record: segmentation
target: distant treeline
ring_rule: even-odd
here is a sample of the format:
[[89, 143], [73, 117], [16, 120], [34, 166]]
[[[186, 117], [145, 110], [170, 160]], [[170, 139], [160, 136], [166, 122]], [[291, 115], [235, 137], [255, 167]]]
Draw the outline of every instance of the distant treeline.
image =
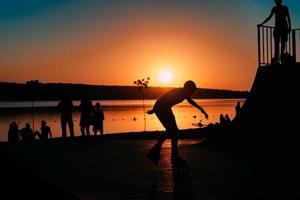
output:
[[[134, 86], [104, 86], [94, 85], [76, 84], [54, 83], [41, 83], [37, 81], [30, 81], [25, 84], [15, 83], [0, 83], [0, 101], [32, 101], [59, 100], [63, 98], [69, 98], [73, 100], [79, 100], [83, 97], [86, 97], [90, 99], [105, 100], [114, 100], [137, 99], [141, 99], [142, 95], [141, 91]], [[207, 99], [216, 98], [246, 98], [248, 92], [246, 91], [217, 90], [218, 89], [198, 89], [194, 94], [193, 98], [203, 98]], [[144, 90], [145, 99], [155, 99], [159, 97], [166, 92], [173, 88], [155, 87], [150, 87]]]

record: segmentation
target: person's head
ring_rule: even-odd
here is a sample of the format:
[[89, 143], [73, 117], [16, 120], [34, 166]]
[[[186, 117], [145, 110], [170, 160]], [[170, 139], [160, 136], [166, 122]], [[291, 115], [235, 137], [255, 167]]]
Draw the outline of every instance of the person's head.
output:
[[95, 106], [96, 106], [96, 109], [100, 109], [100, 103], [98, 101]]
[[278, 6], [282, 4], [282, 0], [274, 0], [275, 4]]
[[42, 120], [41, 122], [41, 126], [46, 126], [46, 121]]
[[26, 128], [30, 128], [30, 124], [28, 123], [26, 123], [25, 126]]
[[193, 81], [189, 80], [190, 81], [186, 81], [184, 84], [184, 88], [183, 86], [184, 90], [186, 90], [191, 96], [196, 89], [197, 89], [196, 85]]

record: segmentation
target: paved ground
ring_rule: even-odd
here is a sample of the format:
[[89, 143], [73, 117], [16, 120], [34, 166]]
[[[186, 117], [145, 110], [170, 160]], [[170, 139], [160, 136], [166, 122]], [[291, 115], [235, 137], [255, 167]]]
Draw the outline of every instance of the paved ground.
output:
[[236, 159], [227, 157], [222, 154], [212, 151], [199, 145], [200, 140], [189, 139], [180, 141], [180, 150], [181, 154], [188, 162], [189, 167], [180, 172], [174, 173], [170, 164], [169, 156], [170, 154], [170, 142], [167, 142], [162, 149], [162, 159], [159, 166], [155, 166], [145, 158], [146, 153], [154, 143], [155, 140], [94, 141], [66, 142], [59, 142], [55, 144], [48, 144], [14, 145], [2, 144], [5, 151], [15, 158], [23, 164], [31, 168], [63, 190], [76, 196], [82, 199], [188, 199], [211, 200], [236, 199], [264, 199], [269, 193], [276, 194], [276, 188], [268, 187], [272, 180], [268, 174], [264, 175], [257, 173], [253, 167]]

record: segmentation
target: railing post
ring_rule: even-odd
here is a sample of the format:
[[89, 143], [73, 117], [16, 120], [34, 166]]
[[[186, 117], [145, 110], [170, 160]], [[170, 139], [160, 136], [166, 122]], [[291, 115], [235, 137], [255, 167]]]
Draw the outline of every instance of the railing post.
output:
[[269, 28], [267, 28], [266, 31], [266, 40], [267, 52], [267, 56], [266, 54], [267, 58], [267, 64], [269, 64]]
[[261, 62], [261, 52], [260, 37], [260, 26], [257, 26], [257, 34], [258, 38], [257, 36], [258, 40], [258, 65], [260, 68]]
[[265, 58], [265, 27], [260, 28], [262, 29], [262, 62], [265, 64], [266, 63]]
[[296, 31], [294, 30], [292, 30], [292, 50], [294, 62], [295, 62], [297, 61], [296, 57], [297, 53], [296, 48]]
[[270, 28], [270, 59], [271, 57], [270, 62], [272, 63], [273, 49], [273, 39], [272, 35], [273, 31], [273, 28]]

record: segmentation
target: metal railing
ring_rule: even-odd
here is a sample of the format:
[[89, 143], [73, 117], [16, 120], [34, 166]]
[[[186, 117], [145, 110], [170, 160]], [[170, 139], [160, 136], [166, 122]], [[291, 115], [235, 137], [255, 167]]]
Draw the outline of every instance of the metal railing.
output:
[[[261, 66], [265, 66], [270, 65], [274, 56], [275, 52], [275, 46], [273, 36], [274, 27], [266, 26], [258, 26], [257, 28], [258, 44], [258, 65]], [[297, 55], [297, 49], [299, 49], [300, 47], [300, 29], [292, 29], [290, 33], [288, 35], [288, 40], [286, 43], [285, 53], [287, 53], [291, 55], [295, 63], [296, 61], [297, 63], [297, 58], [300, 58], [299, 51]], [[280, 45], [278, 49], [281, 49]], [[280, 55], [278, 55], [279, 57], [280, 59]]]

